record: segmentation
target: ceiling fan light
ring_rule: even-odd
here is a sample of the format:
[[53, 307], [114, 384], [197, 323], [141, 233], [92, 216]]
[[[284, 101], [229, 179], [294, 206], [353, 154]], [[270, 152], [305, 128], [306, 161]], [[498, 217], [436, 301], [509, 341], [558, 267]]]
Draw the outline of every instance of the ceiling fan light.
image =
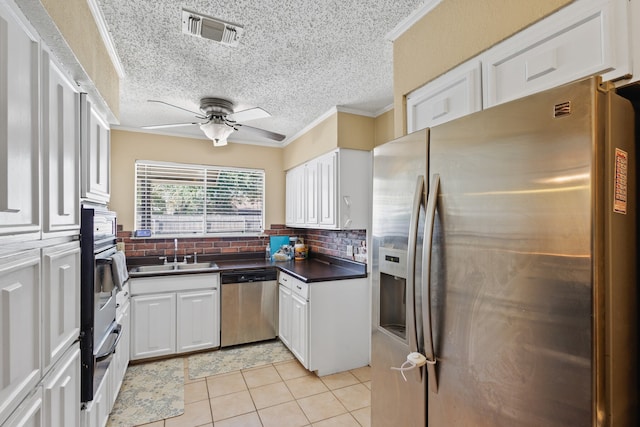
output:
[[207, 137], [213, 141], [214, 147], [218, 147], [222, 146], [227, 145], [227, 139], [230, 134], [235, 130], [223, 122], [221, 123], [217, 123], [213, 121], [200, 125], [201, 129]]

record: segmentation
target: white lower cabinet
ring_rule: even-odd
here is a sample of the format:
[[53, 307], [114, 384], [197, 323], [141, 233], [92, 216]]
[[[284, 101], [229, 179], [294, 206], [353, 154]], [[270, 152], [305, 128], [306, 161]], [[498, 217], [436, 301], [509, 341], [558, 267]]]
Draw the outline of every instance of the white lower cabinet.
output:
[[11, 416], [7, 419], [5, 423], [1, 424], [4, 427], [37, 427], [48, 426], [47, 422], [43, 422], [43, 418], [42, 411], [43, 407], [42, 388], [38, 386], [19, 406]]
[[194, 274], [131, 278], [131, 334], [131, 360], [135, 360], [191, 351], [218, 347], [220, 343], [219, 296], [219, 274]]
[[172, 354], [176, 352], [176, 293], [137, 296], [132, 297], [132, 340], [131, 359], [139, 359]]
[[220, 345], [220, 339], [218, 319], [216, 307], [219, 306], [217, 290], [203, 290], [205, 291], [187, 292], [183, 292], [177, 293], [177, 352], [180, 353], [203, 349], [216, 347]]
[[42, 376], [41, 353], [41, 263], [40, 249], [33, 249], [0, 258], [0, 426], [22, 401], [36, 387]]
[[291, 294], [291, 289], [281, 284], [279, 286], [279, 330], [278, 334], [279, 338], [287, 347], [291, 346], [290, 342], [292, 322], [291, 324], [292, 309], [291, 307], [292, 301]]
[[318, 375], [326, 375], [364, 366], [369, 363], [369, 344], [370, 324], [368, 283], [366, 278], [308, 283], [303, 282], [284, 272], [279, 272], [279, 320], [279, 338], [292, 352], [305, 368], [311, 371], [316, 371]]
[[308, 327], [308, 302], [297, 294], [292, 293], [291, 300], [291, 334], [289, 347], [298, 360], [306, 367], [308, 367], [308, 355], [309, 351], [308, 346], [308, 336], [309, 332]]
[[43, 415], [45, 423], [48, 427], [80, 427], [80, 398], [80, 355], [79, 344], [76, 344], [66, 352], [61, 360], [44, 379], [43, 388]]
[[114, 354], [112, 364], [113, 368], [111, 377], [112, 385], [112, 393], [111, 400], [113, 405], [121, 387], [130, 359], [130, 308], [131, 304], [127, 295], [120, 307], [118, 307], [116, 322], [121, 326], [121, 338]]
[[84, 427], [103, 427], [106, 425], [111, 409], [111, 383], [110, 379], [112, 366], [110, 366], [105, 373], [104, 378], [101, 382], [96, 391], [93, 399], [81, 413], [81, 425]]
[[42, 257], [43, 261], [43, 313], [44, 373], [58, 360], [74, 341], [78, 339], [80, 326], [80, 247], [79, 242], [71, 242], [66, 244], [58, 245], [43, 249]]

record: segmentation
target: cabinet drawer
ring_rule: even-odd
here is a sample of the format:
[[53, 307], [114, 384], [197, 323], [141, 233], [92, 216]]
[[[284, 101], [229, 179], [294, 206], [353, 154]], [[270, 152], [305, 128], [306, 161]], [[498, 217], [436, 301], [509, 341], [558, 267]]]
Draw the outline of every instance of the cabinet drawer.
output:
[[308, 284], [292, 276], [282, 272], [279, 272], [279, 284], [292, 291], [292, 293], [299, 295], [303, 300], [308, 300]]
[[179, 292], [193, 290], [214, 289], [218, 287], [219, 283], [219, 273], [214, 273], [208, 274], [204, 273], [200, 274], [177, 274], [173, 275], [132, 278], [129, 281], [131, 295], [155, 294], [171, 292]]
[[309, 290], [309, 285], [306, 283], [296, 279], [294, 279], [295, 281], [293, 284], [292, 288], [292, 292], [300, 297], [305, 300], [308, 300]]
[[605, 78], [613, 78], [628, 72], [628, 54], [625, 42], [618, 39], [618, 26], [626, 26], [624, 18], [627, 3], [614, 0], [608, 2], [591, 1], [579, 8], [570, 6], [538, 24], [516, 35], [490, 51], [483, 59], [483, 73], [485, 93], [484, 107], [491, 106], [583, 78], [588, 76], [609, 73]]

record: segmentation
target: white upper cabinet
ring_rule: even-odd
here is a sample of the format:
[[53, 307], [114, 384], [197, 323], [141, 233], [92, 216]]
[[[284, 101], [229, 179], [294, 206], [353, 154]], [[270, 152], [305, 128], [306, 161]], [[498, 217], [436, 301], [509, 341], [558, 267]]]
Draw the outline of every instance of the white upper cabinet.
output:
[[32, 234], [35, 238], [39, 238], [40, 226], [39, 184], [40, 180], [39, 165], [39, 104], [40, 100], [39, 85], [39, 38], [4, 4], [0, 4], [0, 235]]
[[287, 171], [286, 196], [287, 225], [295, 227], [329, 229], [368, 229], [368, 213], [370, 209], [371, 165], [371, 153], [367, 151], [344, 149], [337, 149]]
[[407, 132], [411, 133], [425, 128], [434, 126], [477, 111], [482, 110], [481, 67], [480, 61], [474, 60], [460, 66], [407, 95]]
[[102, 117], [85, 94], [81, 94], [80, 110], [81, 130], [81, 146], [82, 168], [81, 198], [101, 203], [109, 202], [110, 192], [110, 129], [108, 123]]
[[43, 233], [65, 232], [69, 234], [77, 233], [79, 228], [80, 138], [80, 112], [79, 95], [74, 86], [55, 62], [47, 50], [43, 48], [42, 57], [42, 112], [43, 182]]
[[482, 56], [483, 70], [484, 107], [491, 106], [593, 75], [602, 75], [605, 81], [623, 78], [631, 73], [630, 46], [628, 23], [628, 13], [629, 3], [625, 0], [582, 0], [573, 3], [538, 23], [524, 30], [491, 49]]

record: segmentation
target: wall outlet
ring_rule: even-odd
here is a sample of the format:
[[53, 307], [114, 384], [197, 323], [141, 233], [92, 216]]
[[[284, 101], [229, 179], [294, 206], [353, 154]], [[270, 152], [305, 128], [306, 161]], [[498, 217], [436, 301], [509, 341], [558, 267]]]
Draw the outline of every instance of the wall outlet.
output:
[[346, 250], [347, 256], [353, 256], [353, 246], [351, 245], [347, 245]]
[[116, 245], [116, 249], [119, 251], [125, 251], [125, 243], [123, 242], [118, 242]]

